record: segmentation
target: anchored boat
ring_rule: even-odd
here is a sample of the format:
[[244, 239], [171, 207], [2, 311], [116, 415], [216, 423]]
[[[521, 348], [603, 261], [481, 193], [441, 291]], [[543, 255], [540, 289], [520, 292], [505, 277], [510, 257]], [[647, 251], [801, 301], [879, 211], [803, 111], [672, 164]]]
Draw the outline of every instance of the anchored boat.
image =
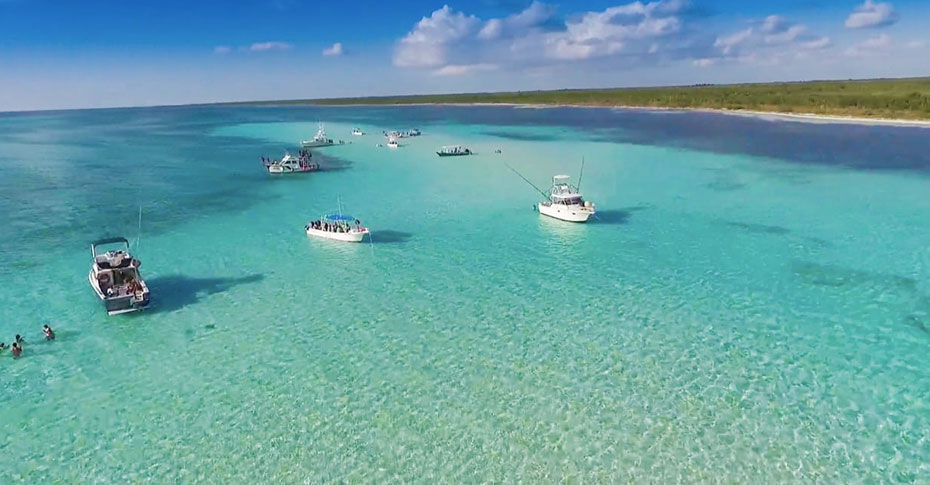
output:
[[354, 128], [352, 132], [352, 135], [356, 136], [360, 136], [364, 135], [364, 132], [358, 128]]
[[361, 226], [361, 222], [357, 219], [349, 215], [339, 214], [332, 214], [323, 216], [318, 220], [311, 221], [304, 227], [308, 235], [318, 237], [346, 242], [361, 242], [369, 232], [368, 228]]
[[443, 146], [438, 152], [437, 150], [437, 155], [441, 157], [458, 156], [465, 156], [474, 154], [470, 149], [460, 145], [455, 146]]
[[389, 138], [387, 145], [388, 148], [397, 148], [400, 146], [399, 145], [396, 138]]
[[316, 171], [320, 168], [318, 164], [311, 162], [312, 154], [308, 151], [302, 149], [299, 153], [299, 157], [295, 157], [286, 151], [281, 160], [273, 160], [269, 158], [262, 158], [263, 164], [269, 173], [274, 174], [292, 173]]
[[[541, 190], [511, 166], [505, 163], [507, 167], [542, 195], [546, 200], [533, 206], [542, 215], [570, 222], [586, 222], [595, 212], [595, 206], [592, 202], [584, 200], [579, 188], [570, 184], [570, 177], [566, 175], [557, 175], [553, 177], [552, 185], [548, 193]], [[584, 160], [582, 159], [581, 175], [579, 177], [579, 186], [584, 167]]]
[[[147, 306], [149, 302], [149, 290], [139, 272], [140, 262], [129, 253], [129, 241], [122, 237], [99, 240], [91, 244], [93, 263], [89, 275], [89, 281], [97, 296], [102, 300], [109, 315], [113, 315], [137, 311]], [[98, 248], [102, 246], [110, 246], [121, 243], [121, 248], [108, 250], [104, 252], [98, 252]]]
[[595, 212], [595, 207], [592, 202], [584, 200], [578, 189], [569, 183], [570, 177], [566, 175], [555, 175], [553, 179], [553, 183], [547, 200], [536, 205], [538, 212], [543, 215], [570, 222], [586, 222]]
[[336, 144], [333, 139], [328, 138], [325, 131], [323, 123], [320, 123], [318, 130], [316, 134], [312, 139], [308, 140], [301, 141], [301, 146], [305, 148], [311, 148], [331, 146]]

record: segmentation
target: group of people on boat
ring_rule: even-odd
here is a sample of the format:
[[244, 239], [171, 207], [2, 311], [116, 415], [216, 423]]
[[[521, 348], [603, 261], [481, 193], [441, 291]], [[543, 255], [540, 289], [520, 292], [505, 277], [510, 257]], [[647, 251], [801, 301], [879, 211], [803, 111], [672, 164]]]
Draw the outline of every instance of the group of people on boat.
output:
[[[13, 343], [9, 346], [12, 355], [14, 359], [19, 358], [22, 354], [26, 341], [21, 335], [16, 334]], [[55, 340], [55, 333], [48, 324], [43, 325], [43, 332], [47, 341]], [[1, 356], [8, 347], [4, 342], [0, 342], [0, 354]]]
[[[313, 229], [330, 232], [345, 233], [351, 232], [353, 228], [349, 222], [328, 222], [320, 220], [321, 221], [311, 221], [304, 229]], [[361, 221], [355, 218], [354, 222], [356, 231], [361, 231]]]
[[[298, 151], [298, 156], [297, 158], [299, 166], [304, 167], [309, 167], [312, 154], [309, 150], [303, 149]], [[285, 160], [279, 160], [273, 159], [270, 157], [261, 156], [263, 166], [267, 167], [274, 164], [279, 164]]]

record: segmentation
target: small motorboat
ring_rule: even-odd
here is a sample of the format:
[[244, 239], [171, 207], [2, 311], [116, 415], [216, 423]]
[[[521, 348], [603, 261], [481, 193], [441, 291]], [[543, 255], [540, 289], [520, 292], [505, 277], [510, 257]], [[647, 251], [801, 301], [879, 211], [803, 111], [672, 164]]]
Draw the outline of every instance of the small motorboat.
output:
[[320, 123], [318, 130], [316, 134], [312, 139], [308, 140], [301, 141], [301, 146], [305, 148], [313, 148], [331, 146], [336, 144], [333, 139], [328, 138], [325, 131], [323, 123]]
[[454, 146], [446, 146], [442, 147], [438, 152], [437, 150], [437, 155], [441, 157], [458, 156], [465, 156], [473, 154], [470, 149], [460, 145]]
[[361, 242], [364, 238], [370, 232], [368, 228], [361, 226], [361, 222], [352, 216], [343, 214], [331, 214], [322, 216], [319, 220], [311, 221], [304, 227], [308, 235], [318, 237], [346, 242]]
[[397, 139], [392, 137], [388, 141], [387, 145], [385, 145], [389, 148], [398, 148], [399, 146]]
[[352, 131], [352, 135], [356, 136], [360, 136], [364, 135], [364, 132], [358, 128], [354, 128]]
[[[149, 303], [149, 291], [147, 286], [139, 273], [140, 261], [132, 256], [129, 251], [129, 241], [120, 237], [100, 240], [91, 244], [93, 263], [89, 275], [89, 281], [96, 294], [103, 302], [109, 315], [133, 312], [146, 307]], [[98, 248], [102, 246], [112, 246], [120, 243], [121, 247], [103, 252], [98, 252]]]
[[300, 150], [298, 158], [288, 152], [279, 160], [273, 160], [269, 158], [262, 158], [263, 165], [270, 174], [298, 173], [316, 171], [320, 169], [318, 164], [311, 162], [312, 154], [306, 150]]

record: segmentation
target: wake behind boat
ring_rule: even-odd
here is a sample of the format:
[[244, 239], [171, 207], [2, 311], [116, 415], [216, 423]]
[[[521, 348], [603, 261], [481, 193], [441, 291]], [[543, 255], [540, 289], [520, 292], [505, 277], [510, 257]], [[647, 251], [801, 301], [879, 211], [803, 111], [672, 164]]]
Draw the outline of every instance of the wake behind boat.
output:
[[[147, 306], [149, 302], [149, 291], [139, 272], [140, 262], [129, 253], [129, 241], [122, 237], [99, 240], [91, 244], [93, 263], [89, 275], [89, 281], [97, 296], [102, 300], [109, 315], [113, 315], [137, 311]], [[122, 248], [110, 250], [103, 253], [98, 253], [98, 246], [110, 246], [115, 244], [122, 244]]]
[[346, 242], [361, 242], [364, 238], [370, 232], [368, 228], [361, 226], [361, 222], [350, 215], [338, 214], [323, 215], [319, 220], [309, 222], [305, 227], [307, 235]]

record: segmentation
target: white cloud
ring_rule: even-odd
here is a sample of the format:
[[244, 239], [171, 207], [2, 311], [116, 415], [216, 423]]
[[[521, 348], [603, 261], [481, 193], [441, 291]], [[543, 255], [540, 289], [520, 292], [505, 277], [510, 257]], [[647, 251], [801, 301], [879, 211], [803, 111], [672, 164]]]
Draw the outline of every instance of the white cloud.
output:
[[770, 15], [765, 18], [760, 27], [761, 31], [766, 34], [775, 34], [783, 32], [788, 29], [790, 24], [782, 17], [778, 15]]
[[846, 50], [845, 53], [847, 56], [856, 57], [866, 55], [870, 55], [890, 48], [892, 44], [891, 39], [887, 34], [883, 34], [874, 36]]
[[831, 42], [829, 37], [824, 36], [822, 37], [802, 42], [799, 43], [799, 46], [805, 49], [814, 50], [823, 49], [830, 46]]
[[547, 56], [556, 59], [586, 59], [591, 57], [609, 55], [627, 51], [635, 52], [648, 51], [654, 43], [653, 39], [668, 36], [681, 31], [681, 21], [677, 15], [684, 6], [683, 2], [661, 0], [645, 4], [638, 2], [612, 7], [600, 12], [588, 12], [583, 14], [579, 20], [568, 22], [563, 32], [554, 32], [546, 35]]
[[914, 40], [909, 42], [905, 45], [909, 48], [914, 49], [921, 49], [925, 47], [926, 47], [926, 43], [924, 41], [918, 40]]
[[252, 52], [277, 51], [282, 51], [289, 50], [293, 47], [291, 44], [284, 42], [270, 41], [264, 42], [254, 43], [247, 49]]
[[232, 50], [231, 47], [227, 46], [218, 46], [214, 48], [214, 54], [221, 55], [229, 54]]
[[894, 11], [891, 3], [885, 2], [880, 2], [876, 3], [871, 0], [866, 0], [865, 3], [855, 9], [847, 18], [845, 22], [845, 27], [854, 29], [887, 26], [893, 24], [898, 21], [899, 17]]
[[434, 71], [433, 74], [439, 76], [459, 76], [475, 72], [480, 72], [494, 70], [498, 68], [497, 65], [485, 63], [478, 63], [480, 64], [458, 65], [447, 65]]
[[831, 45], [829, 37], [813, 35], [805, 25], [799, 24], [777, 15], [770, 15], [761, 21], [755, 22], [750, 27], [726, 36], [718, 36], [713, 46], [718, 49], [723, 57], [743, 63], [764, 64], [776, 64], [782, 59], [793, 55], [797, 56], [801, 51], [813, 51], [827, 48]]
[[535, 1], [519, 13], [502, 18], [493, 18], [485, 21], [446, 6], [421, 19], [395, 46], [394, 64], [400, 67], [441, 68], [452, 64], [448, 72], [457, 73], [460, 66], [485, 64], [530, 66], [553, 61], [574, 61], [606, 56], [661, 56], [665, 42], [658, 41], [679, 34], [683, 28], [681, 16], [686, 4], [685, 0], [659, 0], [646, 3], [639, 1], [608, 8], [602, 11], [584, 12], [574, 15], [567, 21], [560, 18], [554, 6]]
[[712, 66], [716, 63], [716, 59], [710, 58], [702, 58], [698, 59], [692, 60], [692, 64], [697, 67], [701, 67], [704, 68]]
[[330, 47], [326, 48], [322, 51], [322, 56], [340, 56], [344, 54], [343, 43], [337, 42]]
[[724, 55], [728, 55], [751, 38], [754, 32], [752, 28], [749, 28], [724, 37], [718, 37], [714, 43], [714, 46], [720, 49]]
[[481, 22], [477, 17], [454, 11], [446, 5], [432, 13], [430, 17], [423, 17], [409, 33], [400, 40], [395, 50], [393, 61], [396, 66], [403, 67], [434, 67], [446, 64], [447, 50], [450, 43], [462, 40], [474, 34], [478, 29]]
[[767, 44], [780, 44], [789, 43], [797, 40], [799, 36], [808, 30], [805, 26], [796, 24], [789, 27], [781, 32], [766, 35], [764, 39]]
[[489, 19], [478, 33], [477, 38], [483, 40], [491, 40], [503, 37], [525, 34], [527, 30], [539, 29], [555, 19], [557, 13], [556, 8], [535, 0], [529, 7], [518, 13], [502, 19]]

